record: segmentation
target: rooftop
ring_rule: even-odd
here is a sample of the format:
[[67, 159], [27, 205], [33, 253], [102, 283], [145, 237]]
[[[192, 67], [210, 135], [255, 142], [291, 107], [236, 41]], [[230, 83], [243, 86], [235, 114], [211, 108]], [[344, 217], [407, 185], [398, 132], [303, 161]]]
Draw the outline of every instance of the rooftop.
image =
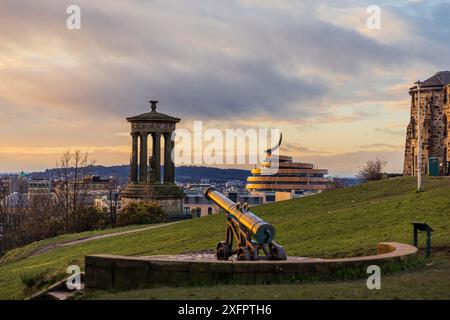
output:
[[[438, 71], [432, 76], [422, 82], [421, 87], [439, 87], [450, 84], [450, 71]], [[410, 89], [414, 89], [417, 87], [415, 86]]]
[[128, 123], [129, 122], [179, 122], [180, 120], [179, 118], [173, 117], [156, 111], [156, 109], [158, 101], [151, 100], [150, 103], [151, 107], [151, 111], [137, 116], [127, 118]]

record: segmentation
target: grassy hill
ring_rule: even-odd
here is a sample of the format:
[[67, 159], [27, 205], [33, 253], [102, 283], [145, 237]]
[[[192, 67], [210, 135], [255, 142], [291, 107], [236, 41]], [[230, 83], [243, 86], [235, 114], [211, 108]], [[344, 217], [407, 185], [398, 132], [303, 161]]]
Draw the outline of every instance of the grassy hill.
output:
[[[262, 206], [251, 209], [255, 213], [274, 225], [277, 230], [276, 241], [285, 247], [288, 255], [323, 257], [339, 257], [360, 255], [373, 253], [376, 243], [383, 241], [411, 242], [412, 232], [411, 221], [420, 220], [428, 222], [435, 231], [433, 235], [433, 247], [450, 247], [450, 178], [425, 178], [425, 192], [415, 193], [416, 179], [409, 177], [402, 177], [356, 186], [351, 188], [328, 191], [319, 195]], [[0, 299], [11, 298], [23, 298], [25, 294], [22, 279], [38, 273], [60, 277], [71, 263], [83, 266], [85, 255], [102, 253], [132, 255], [147, 255], [189, 252], [215, 248], [216, 243], [224, 238], [225, 226], [225, 217], [221, 214], [183, 222], [157, 229], [82, 243], [72, 246], [53, 249], [38, 255], [27, 255], [32, 245], [35, 251], [41, 246], [48, 245], [48, 240], [19, 249], [12, 252], [0, 261]]]

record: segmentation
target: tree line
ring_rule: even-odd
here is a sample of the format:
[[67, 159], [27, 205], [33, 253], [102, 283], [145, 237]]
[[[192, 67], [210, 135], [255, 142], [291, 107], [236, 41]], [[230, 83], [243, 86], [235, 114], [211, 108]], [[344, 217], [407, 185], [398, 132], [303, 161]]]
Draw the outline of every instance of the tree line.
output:
[[[98, 209], [88, 202], [88, 197], [91, 197], [89, 181], [85, 178], [90, 176], [94, 162], [89, 160], [88, 153], [66, 150], [57, 158], [56, 169], [57, 175], [55, 193], [43, 193], [29, 194], [18, 192], [12, 198], [0, 194], [0, 256], [11, 249], [36, 241], [68, 233], [72, 233], [132, 224], [155, 223], [164, 221], [165, 215], [157, 203], [143, 203], [129, 205], [122, 209], [119, 216], [111, 208], [110, 212]], [[108, 187], [112, 193], [118, 186], [112, 181]]]

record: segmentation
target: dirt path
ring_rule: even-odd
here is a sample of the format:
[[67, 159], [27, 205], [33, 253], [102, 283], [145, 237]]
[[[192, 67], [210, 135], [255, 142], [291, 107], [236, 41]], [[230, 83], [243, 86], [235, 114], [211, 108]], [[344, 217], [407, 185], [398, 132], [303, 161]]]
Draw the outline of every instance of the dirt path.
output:
[[146, 231], [148, 230], [160, 228], [179, 223], [184, 221], [177, 221], [163, 224], [136, 229], [107, 234], [97, 235], [76, 239], [64, 242], [58, 243], [53, 244], [42, 247], [33, 252], [30, 256], [35, 256], [46, 252], [53, 249], [67, 246], [76, 245], [82, 243], [100, 239], [113, 237], [140, 232]]

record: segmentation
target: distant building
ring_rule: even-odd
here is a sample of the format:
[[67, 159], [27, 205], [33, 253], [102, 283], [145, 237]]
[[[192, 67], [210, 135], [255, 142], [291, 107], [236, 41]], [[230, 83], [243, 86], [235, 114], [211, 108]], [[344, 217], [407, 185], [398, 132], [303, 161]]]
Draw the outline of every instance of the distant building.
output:
[[411, 97], [410, 120], [407, 128], [405, 148], [404, 169], [403, 171], [404, 175], [417, 175], [418, 169], [417, 159], [419, 143], [418, 142], [418, 134], [419, 128], [421, 129], [422, 151], [422, 172], [426, 174], [439, 175], [450, 175], [450, 141], [449, 137], [450, 123], [450, 71], [441, 71], [421, 83], [420, 96], [420, 125], [418, 122], [418, 89], [417, 85], [410, 88], [409, 93]]
[[41, 193], [47, 194], [51, 192], [52, 190], [52, 182], [51, 180], [43, 179], [34, 179], [36, 180], [32, 180], [28, 181], [28, 193], [33, 194], [43, 194]]
[[225, 188], [228, 190], [238, 190], [244, 187], [246, 183], [240, 180], [230, 180], [225, 183]]
[[8, 208], [27, 208], [30, 202], [27, 194], [18, 192], [13, 192], [8, 195], [2, 200], [1, 200], [0, 204]]
[[227, 196], [231, 201], [235, 202], [238, 202], [239, 200], [239, 192], [235, 191], [229, 191], [227, 192]]
[[264, 203], [264, 199], [263, 196], [259, 195], [249, 194], [239, 194], [237, 198], [237, 202], [244, 204], [246, 203], [250, 207], [261, 205]]
[[4, 178], [3, 178], [1, 182], [0, 193], [4, 195], [8, 195], [14, 193], [28, 193], [28, 182], [25, 177], [25, 175], [23, 172], [19, 175], [8, 176]]
[[224, 193], [230, 200], [234, 202], [243, 204], [246, 203], [251, 207], [253, 206], [262, 205], [264, 202], [263, 196], [259, 195], [251, 194], [247, 191], [243, 190], [245, 191], [225, 191]]
[[185, 215], [191, 214], [193, 218], [200, 217], [215, 214], [219, 212], [221, 209], [210, 200], [206, 199], [202, 192], [197, 194], [186, 194], [183, 201], [183, 210]]
[[[111, 178], [101, 178], [100, 176], [92, 175], [94, 176], [89, 176], [84, 178], [83, 180], [83, 184], [86, 188], [88, 191], [93, 192], [105, 193], [110, 191], [113, 183], [113, 179]], [[71, 184], [75, 183], [71, 180]]]
[[56, 194], [64, 194], [68, 192], [70, 198], [74, 197], [74, 190], [76, 190], [77, 201], [79, 205], [86, 207], [91, 207], [95, 206], [95, 200], [104, 196], [109, 196], [116, 191], [116, 187], [114, 182], [112, 178], [103, 178], [93, 175], [95, 176], [89, 176], [75, 180], [74, 179], [70, 180], [67, 187], [69, 189], [65, 190], [66, 184], [64, 181], [57, 181], [55, 189]]
[[[246, 189], [250, 191], [252, 195], [257, 195], [262, 197], [264, 203], [276, 202], [317, 193], [330, 188], [331, 182], [329, 178], [323, 177], [328, 173], [328, 169], [322, 169], [314, 168], [314, 164], [294, 162], [292, 157], [281, 155], [276, 158], [272, 156], [272, 150], [268, 150], [265, 160], [262, 163], [260, 168], [255, 168], [251, 170], [252, 176], [248, 177], [247, 182]], [[278, 168], [275, 167], [275, 161], [278, 161]], [[276, 148], [281, 144], [281, 138], [279, 144]]]
[[10, 193], [9, 190], [9, 185], [7, 180], [5, 179], [0, 179], [0, 200], [4, 199]]
[[[193, 184], [184, 189], [185, 195], [183, 202], [183, 206], [184, 214], [190, 214], [194, 218], [201, 217], [218, 213], [221, 211], [220, 207], [204, 196], [204, 191], [208, 188], [213, 186], [210, 184]], [[234, 202], [246, 203], [250, 206], [261, 205], [263, 202], [262, 196], [252, 195], [245, 190], [241, 191], [231, 191], [224, 189], [216, 188], [225, 194], [228, 198]]]
[[204, 192], [207, 188], [216, 186], [215, 184], [203, 183], [187, 183], [184, 188], [184, 192], [193, 194], [197, 193], [200, 194]]

